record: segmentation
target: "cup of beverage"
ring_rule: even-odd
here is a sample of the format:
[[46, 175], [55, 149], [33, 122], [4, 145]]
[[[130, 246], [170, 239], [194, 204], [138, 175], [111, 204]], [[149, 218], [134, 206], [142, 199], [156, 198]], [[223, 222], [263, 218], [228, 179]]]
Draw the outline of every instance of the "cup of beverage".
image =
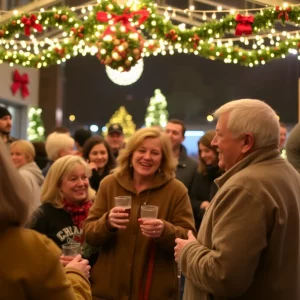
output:
[[67, 244], [63, 244], [62, 247], [63, 256], [65, 256], [74, 257], [79, 254], [82, 254], [81, 247], [80, 243], [65, 243]]
[[158, 213], [158, 208], [157, 206], [149, 205], [142, 205], [141, 208], [141, 218], [146, 219], [157, 219]]
[[116, 197], [115, 198], [115, 205], [116, 207], [120, 207], [125, 209], [125, 214], [126, 212], [129, 216], [130, 218], [131, 207], [132, 197], [130, 196], [118, 196]]

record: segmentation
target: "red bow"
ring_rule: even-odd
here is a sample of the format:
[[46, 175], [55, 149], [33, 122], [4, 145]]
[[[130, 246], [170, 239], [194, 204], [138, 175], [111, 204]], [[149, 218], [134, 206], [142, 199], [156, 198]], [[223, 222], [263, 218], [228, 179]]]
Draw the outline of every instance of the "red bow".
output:
[[23, 98], [26, 98], [28, 95], [29, 97], [29, 91], [27, 86], [29, 82], [28, 75], [29, 74], [25, 73], [21, 76], [17, 69], [16, 71], [15, 69], [13, 76], [13, 84], [11, 85], [11, 89], [14, 96], [18, 90], [21, 89], [21, 93]]
[[278, 19], [282, 19], [283, 16], [285, 19], [285, 21], [288, 21], [289, 19], [288, 11], [289, 12], [291, 11], [291, 7], [285, 8], [287, 9], [282, 9], [278, 6], [276, 6], [276, 10], [277, 12], [280, 11], [280, 13], [278, 15]]
[[235, 34], [236, 36], [240, 36], [244, 34], [247, 35], [251, 35], [252, 33], [252, 25], [254, 21], [254, 17], [252, 16], [243, 16], [239, 14], [238, 13], [235, 19], [237, 22]]
[[[111, 20], [113, 20], [113, 24], [108, 27], [104, 32], [104, 36], [113, 33], [111, 29], [114, 24], [121, 23], [123, 24], [127, 32], [132, 31], [130, 32], [135, 32], [137, 31], [135, 27], [131, 26], [129, 19], [132, 19], [135, 15], [139, 15], [140, 17], [138, 20], [138, 25], [140, 25], [146, 21], [149, 16], [149, 11], [147, 10], [141, 10], [129, 13], [127, 13], [128, 9], [125, 9], [122, 15], [109, 14], [105, 12], [101, 12], [103, 11], [97, 13], [97, 20], [100, 22], [107, 22]], [[108, 18], [108, 15], [111, 15], [111, 18]]]
[[56, 48], [54, 49], [57, 54], [61, 57], [63, 58], [65, 55], [65, 49], [63, 48]]
[[29, 17], [31, 18], [27, 18], [26, 16], [23, 16], [21, 19], [21, 21], [24, 25], [24, 32], [26, 36], [29, 36], [31, 32], [31, 27], [35, 29], [39, 32], [41, 33], [43, 30], [43, 28], [41, 24], [36, 23], [37, 18], [36, 15], [33, 14]]

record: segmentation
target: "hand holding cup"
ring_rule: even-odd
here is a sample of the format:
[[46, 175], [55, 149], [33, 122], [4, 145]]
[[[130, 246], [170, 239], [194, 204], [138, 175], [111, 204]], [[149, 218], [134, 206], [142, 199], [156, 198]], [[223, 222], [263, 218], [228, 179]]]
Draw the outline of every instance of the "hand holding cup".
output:
[[119, 197], [115, 197], [115, 203], [116, 207], [112, 208], [108, 216], [107, 222], [109, 227], [113, 228], [124, 229], [126, 228], [126, 225], [129, 221], [130, 214], [131, 208], [131, 196], [117, 196]]
[[141, 207], [141, 218], [137, 221], [139, 221], [141, 230], [143, 235], [147, 237], [154, 238], [159, 238], [162, 234], [164, 230], [164, 223], [161, 219], [157, 219], [158, 213], [158, 207], [156, 206], [148, 205], [144, 205], [142, 206]]

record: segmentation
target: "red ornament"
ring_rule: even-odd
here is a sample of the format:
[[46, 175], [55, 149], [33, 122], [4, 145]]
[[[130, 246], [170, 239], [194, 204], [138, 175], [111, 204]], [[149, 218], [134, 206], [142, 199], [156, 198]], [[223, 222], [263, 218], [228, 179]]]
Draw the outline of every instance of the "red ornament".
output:
[[166, 34], [165, 37], [173, 41], [176, 41], [178, 39], [178, 35], [177, 35], [175, 30], [172, 29], [169, 31], [170, 32]]
[[24, 25], [24, 32], [26, 36], [29, 36], [31, 32], [31, 27], [35, 29], [39, 32], [41, 33], [43, 30], [43, 28], [41, 24], [36, 23], [37, 19], [36, 15], [34, 14], [33, 14], [29, 17], [31, 18], [27, 18], [24, 14], [24, 16], [22, 16], [21, 21]]
[[254, 17], [252, 16], [243, 16], [239, 14], [238, 14], [235, 19], [237, 23], [236, 28], [235, 34], [236, 36], [247, 35], [251, 35], [252, 33], [252, 25], [254, 21]]
[[27, 86], [29, 82], [28, 74], [26, 73], [25, 72], [22, 76], [18, 71], [19, 70], [15, 70], [13, 74], [13, 84], [11, 85], [11, 89], [14, 96], [18, 90], [21, 89], [21, 94], [23, 98], [26, 98], [28, 95], [29, 97], [29, 91]]
[[193, 43], [193, 47], [195, 50], [198, 46], [201, 39], [197, 34], [194, 34], [193, 38], [192, 39]]
[[278, 19], [282, 19], [283, 22], [284, 20], [286, 21], [290, 20], [289, 19], [288, 11], [289, 12], [291, 11], [291, 7], [287, 7], [286, 9], [283, 9], [278, 6], [276, 6], [276, 12], [279, 12], [277, 17]]
[[0, 37], [3, 37], [5, 33], [4, 30], [1, 29], [0, 32]]
[[72, 30], [70, 31], [73, 31], [76, 38], [77, 37], [82, 39], [84, 36], [84, 26], [80, 26], [78, 29], [74, 27], [70, 29]]
[[61, 18], [62, 21], [64, 22], [68, 20], [68, 19], [67, 15], [62, 15]]

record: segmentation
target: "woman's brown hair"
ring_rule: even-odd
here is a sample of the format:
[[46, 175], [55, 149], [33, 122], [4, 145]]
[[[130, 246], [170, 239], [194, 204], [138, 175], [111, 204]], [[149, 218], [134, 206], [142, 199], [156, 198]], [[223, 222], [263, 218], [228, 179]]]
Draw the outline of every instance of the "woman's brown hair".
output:
[[[215, 135], [215, 131], [208, 131], [199, 139], [198, 144], [198, 150], [200, 145], [200, 144], [212, 150], [216, 155], [218, 158], [218, 153], [215, 147], [211, 146], [211, 143]], [[198, 172], [204, 175], [207, 175], [207, 172], [206, 165], [200, 154], [200, 149], [199, 152], [199, 161]]]

